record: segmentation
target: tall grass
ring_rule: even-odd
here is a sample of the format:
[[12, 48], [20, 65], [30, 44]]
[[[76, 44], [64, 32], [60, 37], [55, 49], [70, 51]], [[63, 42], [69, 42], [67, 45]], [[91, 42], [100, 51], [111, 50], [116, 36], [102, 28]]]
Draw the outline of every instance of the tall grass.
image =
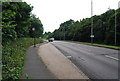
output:
[[[2, 66], [3, 64], [2, 69], [2, 76], [3, 80], [8, 79], [6, 80], [10, 79], [9, 80], [19, 79], [22, 73], [23, 68], [24, 64], [24, 60], [26, 59], [24, 59], [26, 52], [27, 48], [32, 45], [33, 45], [33, 39], [31, 38], [22, 38], [18, 39], [16, 41], [12, 41], [3, 45], [2, 52]], [[44, 42], [40, 39], [36, 38], [36, 43], [35, 41], [36, 45], [38, 43], [42, 43]]]

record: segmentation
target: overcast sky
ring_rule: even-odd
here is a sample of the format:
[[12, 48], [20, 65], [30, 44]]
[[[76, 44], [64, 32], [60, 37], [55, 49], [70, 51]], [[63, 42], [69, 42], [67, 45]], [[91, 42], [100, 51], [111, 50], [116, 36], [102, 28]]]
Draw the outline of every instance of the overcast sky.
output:
[[[34, 8], [32, 12], [33, 13], [38, 17], [39, 17], [44, 27], [44, 32], [47, 31], [47, 32], [49, 31], [53, 32], [56, 29], [58, 29], [60, 24], [70, 19], [72, 19], [76, 21], [84, 18], [91, 17], [91, 0], [22, 0], [24, 1], [33, 6], [34, 6]], [[107, 11], [109, 7], [112, 9], [117, 9], [118, 7], [118, 3], [120, 0], [93, 0], [93, 15], [99, 15]]]

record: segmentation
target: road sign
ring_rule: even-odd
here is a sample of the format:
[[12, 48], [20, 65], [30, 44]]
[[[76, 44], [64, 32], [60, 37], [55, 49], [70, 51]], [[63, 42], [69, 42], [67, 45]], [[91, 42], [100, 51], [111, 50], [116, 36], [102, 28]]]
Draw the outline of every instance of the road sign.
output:
[[33, 31], [35, 31], [35, 28], [32, 28]]
[[92, 38], [94, 38], [94, 35], [89, 36]]

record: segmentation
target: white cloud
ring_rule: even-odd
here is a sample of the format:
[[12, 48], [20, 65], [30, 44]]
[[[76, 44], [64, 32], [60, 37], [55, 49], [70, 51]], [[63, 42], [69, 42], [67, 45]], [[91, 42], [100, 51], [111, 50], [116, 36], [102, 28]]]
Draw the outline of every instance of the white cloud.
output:
[[[32, 12], [38, 16], [36, 17], [39, 17], [43, 24], [45, 31], [53, 31], [58, 28], [59, 28], [59, 25], [67, 20], [71, 19], [75, 20], [79, 20], [84, 18], [91, 17], [91, 0], [23, 0], [30, 4], [34, 6], [34, 8]], [[118, 1], [120, 0], [93, 0], [93, 14], [96, 15], [94, 14], [98, 15], [103, 13], [108, 10], [109, 5], [111, 7], [109, 8], [116, 9], [118, 6]]]

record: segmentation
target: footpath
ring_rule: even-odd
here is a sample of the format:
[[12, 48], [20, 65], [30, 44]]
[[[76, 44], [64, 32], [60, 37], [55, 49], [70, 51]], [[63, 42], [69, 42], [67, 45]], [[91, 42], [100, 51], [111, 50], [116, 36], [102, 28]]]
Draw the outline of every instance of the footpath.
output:
[[54, 79], [56, 78], [52, 75], [54, 74], [50, 74], [52, 73], [47, 69], [45, 65], [38, 55], [37, 51], [40, 45], [38, 45], [40, 44], [36, 45], [36, 47], [32, 46], [28, 48], [27, 53], [25, 58], [25, 62], [23, 72], [22, 79]]
[[50, 43], [46, 43], [48, 44], [41, 45], [38, 50], [39, 57], [40, 57], [49, 71], [58, 79], [88, 79], [88, 77], [84, 75], [84, 73], [77, 68], [70, 60], [66, 57], [56, 48], [51, 44]]

